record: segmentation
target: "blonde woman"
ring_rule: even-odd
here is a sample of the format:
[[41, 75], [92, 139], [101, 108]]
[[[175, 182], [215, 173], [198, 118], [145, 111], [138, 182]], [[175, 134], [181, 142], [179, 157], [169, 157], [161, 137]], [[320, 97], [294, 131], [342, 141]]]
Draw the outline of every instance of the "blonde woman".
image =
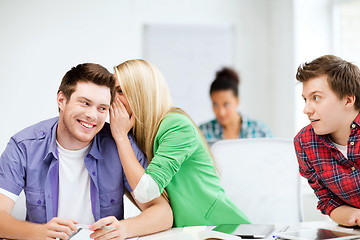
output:
[[[111, 130], [117, 145], [123, 167], [127, 178], [137, 200], [144, 203], [163, 195], [168, 195], [174, 217], [174, 226], [179, 227], [201, 225], [216, 225], [222, 223], [249, 223], [248, 219], [241, 211], [228, 197], [222, 188], [206, 143], [200, 132], [192, 121], [182, 110], [171, 107], [171, 97], [166, 83], [162, 75], [155, 66], [144, 60], [131, 60], [123, 63], [114, 68], [117, 81], [117, 97], [111, 108], [110, 114]], [[129, 129], [133, 129], [133, 134], [139, 146], [147, 156], [149, 164], [146, 170], [139, 164], [132, 149], [128, 136]]]

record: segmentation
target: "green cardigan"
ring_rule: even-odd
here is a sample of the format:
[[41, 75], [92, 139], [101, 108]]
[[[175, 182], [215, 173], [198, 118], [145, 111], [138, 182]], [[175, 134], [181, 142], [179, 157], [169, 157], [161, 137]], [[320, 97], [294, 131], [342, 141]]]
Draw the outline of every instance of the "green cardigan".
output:
[[196, 127], [188, 117], [179, 113], [168, 113], [162, 121], [155, 138], [153, 148], [154, 156], [146, 171], [155, 181], [158, 185], [161, 193], [165, 187], [169, 195], [171, 205], [174, 217], [174, 226], [178, 227], [189, 226], [198, 226], [202, 225], [213, 226], [224, 223], [232, 223], [236, 224], [245, 223], [249, 223], [249, 219], [242, 212], [229, 198], [225, 193], [221, 185], [208, 149]]

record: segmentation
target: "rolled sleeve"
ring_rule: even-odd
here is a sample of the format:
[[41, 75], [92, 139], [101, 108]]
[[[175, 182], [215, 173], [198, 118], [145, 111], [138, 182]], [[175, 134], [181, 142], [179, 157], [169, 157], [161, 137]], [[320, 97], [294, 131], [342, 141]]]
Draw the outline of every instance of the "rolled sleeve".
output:
[[15, 139], [11, 138], [5, 150], [0, 158], [0, 188], [1, 188], [18, 196], [24, 187], [25, 183], [25, 152], [15, 140]]
[[195, 127], [187, 120], [183, 120], [183, 118], [178, 118], [176, 122], [170, 117], [163, 120], [163, 128], [158, 139], [158, 147], [150, 164], [146, 172], [146, 173], [150, 175], [154, 181], [158, 184], [160, 193], [169, 183], [175, 174], [180, 170], [181, 166], [186, 159], [193, 154], [195, 150], [199, 147], [199, 143], [196, 137], [197, 131]]
[[141, 203], [145, 203], [150, 201], [160, 196], [160, 194], [159, 189], [157, 184], [148, 174], [144, 173], [136, 187], [133, 192], [136, 199]]

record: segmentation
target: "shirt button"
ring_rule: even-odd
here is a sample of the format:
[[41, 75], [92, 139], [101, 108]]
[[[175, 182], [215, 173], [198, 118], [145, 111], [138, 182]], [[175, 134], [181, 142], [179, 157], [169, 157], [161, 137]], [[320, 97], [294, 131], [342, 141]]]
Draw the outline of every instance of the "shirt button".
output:
[[95, 171], [91, 173], [93, 174], [91, 175], [96, 176], [96, 172]]
[[354, 144], [354, 142], [349, 142], [351, 143], [349, 144], [353, 146]]
[[354, 128], [357, 126], [354, 124], [352, 124], [351, 127]]
[[36, 202], [40, 205], [41, 204], [41, 200], [39, 200]]
[[115, 200], [113, 199], [112, 198], [110, 202], [112, 203], [110, 204], [113, 204], [115, 203]]
[[355, 166], [351, 167], [352, 171], [355, 171], [357, 169], [354, 167]]

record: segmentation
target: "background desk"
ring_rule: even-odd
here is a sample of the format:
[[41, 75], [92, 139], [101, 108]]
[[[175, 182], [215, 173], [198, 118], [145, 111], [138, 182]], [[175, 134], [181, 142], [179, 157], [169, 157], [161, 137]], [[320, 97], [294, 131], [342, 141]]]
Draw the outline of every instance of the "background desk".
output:
[[[206, 230], [210, 231], [213, 227], [192, 227], [188, 228], [187, 227], [183, 228], [173, 228], [169, 230], [155, 234], [154, 234], [148, 236], [144, 236], [139, 238], [141, 240], [192, 240], [203, 239], [198, 237], [198, 233], [202, 231]], [[302, 229], [317, 228], [323, 228], [342, 231], [345, 232], [350, 232], [360, 234], [360, 229], [357, 229], [342, 227], [332, 221], [319, 221], [315, 222], [304, 222], [292, 224], [287, 225], [290, 227], [285, 231], [293, 231]], [[276, 224], [275, 227], [274, 233], [282, 230], [287, 224]], [[223, 238], [227, 240], [240, 239], [236, 237], [229, 236], [227, 237]], [[274, 239], [271, 234], [265, 239]]]

